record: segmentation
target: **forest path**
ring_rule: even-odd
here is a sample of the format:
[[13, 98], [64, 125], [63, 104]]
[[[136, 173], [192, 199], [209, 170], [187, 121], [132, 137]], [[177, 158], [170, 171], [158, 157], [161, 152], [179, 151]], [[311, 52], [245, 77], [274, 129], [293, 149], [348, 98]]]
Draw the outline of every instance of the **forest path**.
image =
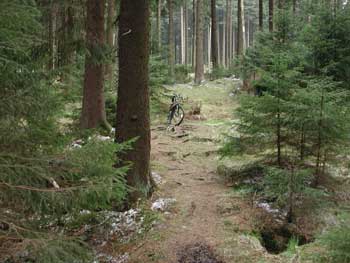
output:
[[[230, 188], [226, 186], [216, 171], [219, 159], [217, 151], [222, 133], [229, 129], [233, 111], [237, 104], [231, 93], [239, 83], [231, 79], [227, 79], [209, 83], [196, 87], [185, 85], [177, 85], [169, 89], [189, 99], [184, 104], [185, 109], [190, 103], [202, 102], [201, 118], [206, 120], [187, 120], [173, 132], [166, 131], [164, 125], [153, 125], [152, 132], [152, 170], [162, 176], [162, 183], [152, 197], [152, 202], [158, 198], [175, 198], [176, 202], [168, 212], [160, 214], [160, 223], [156, 224], [143, 240], [136, 241], [133, 245], [133, 251], [129, 262], [145, 263], [150, 262], [172, 263], [179, 262], [200, 262], [213, 263], [222, 261], [213, 259], [212, 252], [225, 262], [258, 262], [251, 259], [255, 257], [260, 260], [261, 254], [265, 254], [260, 245], [238, 234], [251, 229], [252, 222], [251, 209], [247, 200], [230, 192]], [[197, 256], [202, 257], [200, 261]]]

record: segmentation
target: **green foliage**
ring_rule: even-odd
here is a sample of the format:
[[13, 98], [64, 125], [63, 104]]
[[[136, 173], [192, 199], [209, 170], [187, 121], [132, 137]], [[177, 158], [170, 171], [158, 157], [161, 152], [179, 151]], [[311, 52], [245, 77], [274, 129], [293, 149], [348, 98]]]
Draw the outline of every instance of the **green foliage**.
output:
[[[87, 262], [91, 255], [88, 249], [78, 239], [72, 240], [64, 235], [57, 237], [53, 234], [46, 234], [40, 226], [53, 224], [60, 229], [60, 224], [68, 214], [72, 219], [72, 225], [67, 227], [72, 228], [80, 222], [95, 221], [94, 214], [84, 217], [78, 213], [83, 209], [94, 211], [116, 207], [120, 207], [124, 201], [128, 190], [124, 177], [128, 167], [114, 168], [116, 160], [116, 153], [129, 149], [129, 144], [119, 145], [112, 142], [106, 142], [92, 139], [81, 148], [69, 149], [63, 156], [51, 158], [35, 157], [25, 157], [12, 154], [2, 154], [0, 160], [0, 185], [1, 189], [0, 196], [0, 222], [9, 228], [0, 229], [0, 236], [6, 235], [9, 240], [15, 240], [20, 237], [21, 241], [19, 251], [29, 249], [37, 262], [74, 262]], [[30, 216], [31, 220], [21, 220], [23, 214]], [[50, 228], [43, 228], [50, 232]]]
[[116, 112], [117, 98], [115, 95], [107, 93], [105, 100], [105, 108], [107, 121], [114, 127], [116, 127]]
[[[127, 170], [127, 167], [117, 169], [113, 167], [115, 160], [116, 153], [128, 148], [128, 146], [120, 145], [110, 142], [104, 142], [92, 140], [83, 147], [70, 150], [66, 154], [65, 158], [61, 159], [29, 158], [12, 155], [5, 155], [1, 156], [0, 168], [0, 182], [4, 189], [1, 193], [0, 198], [1, 202], [5, 203], [10, 207], [15, 204], [18, 209], [22, 206], [23, 211], [50, 214], [54, 213], [58, 216], [68, 212], [76, 211], [82, 209], [94, 210], [107, 208], [112, 205], [119, 206], [123, 201], [127, 192], [126, 184], [123, 177]], [[54, 188], [55, 183], [59, 184], [60, 188]]]
[[40, 14], [33, 3], [33, 1], [2, 1], [0, 4], [0, 37], [1, 41], [0, 46], [0, 78], [1, 82], [0, 91], [1, 95], [0, 102], [0, 151], [14, 151], [28, 152], [35, 149], [41, 149], [50, 147], [59, 136], [52, 136], [56, 129], [53, 118], [58, 111], [60, 98], [59, 94], [54, 90], [49, 88], [50, 81], [46, 76], [41, 65], [44, 59], [41, 49], [43, 44], [42, 40], [38, 37], [42, 28], [39, 19]]
[[168, 66], [160, 56], [152, 56], [150, 57], [149, 68], [149, 84], [151, 92], [151, 94], [161, 87], [161, 86], [165, 84], [169, 84], [171, 81], [168, 75]]
[[337, 9], [336, 14], [334, 14], [329, 6], [319, 4], [319, 5], [310, 9], [310, 11], [315, 13], [311, 23], [304, 28], [303, 33], [301, 37], [310, 51], [310, 56], [308, 57], [310, 70], [318, 73], [323, 73], [334, 78], [336, 80], [342, 82], [344, 88], [349, 89], [350, 71], [350, 51], [349, 42], [350, 22], [349, 20], [350, 10], [349, 6]]
[[191, 66], [187, 65], [176, 65], [175, 68], [175, 79], [176, 83], [186, 83], [190, 81], [189, 73], [191, 72]]
[[86, 263], [93, 261], [93, 253], [89, 249], [85, 243], [78, 239], [74, 239], [68, 240], [64, 238], [59, 240], [59, 239], [47, 240], [49, 241], [34, 243], [29, 249], [33, 254], [35, 258], [35, 262], [42, 263], [65, 263], [69, 262]]
[[[249, 49], [242, 61], [242, 71], [245, 76], [256, 74], [260, 77], [253, 83], [259, 97], [242, 96], [240, 106], [237, 111], [239, 122], [234, 123], [234, 132], [230, 135], [222, 151], [224, 155], [247, 153], [256, 154], [256, 148], [259, 147], [259, 153], [268, 157], [274, 155], [280, 166], [299, 155], [299, 159], [303, 161], [307, 158], [313, 162], [317, 168], [319, 174], [321, 162], [326, 163], [332, 161], [338, 153], [348, 146], [348, 141], [350, 128], [348, 118], [349, 94], [342, 88], [346, 83], [337, 82], [333, 79], [340, 79], [328, 71], [315, 69], [315, 65], [331, 63], [330, 59], [321, 63], [321, 57], [316, 56], [315, 52], [323, 49], [315, 44], [311, 45], [303, 39], [305, 32], [298, 30], [301, 26], [293, 20], [291, 15], [286, 12], [280, 12], [276, 18], [276, 30], [272, 33], [262, 33], [258, 35], [257, 40], [253, 48]], [[329, 39], [324, 36], [326, 42], [330, 45]], [[333, 76], [328, 77], [324, 74]]]
[[267, 199], [272, 200], [276, 200], [276, 202], [282, 206], [291, 205], [290, 202], [288, 193], [292, 191], [294, 195], [302, 196], [315, 191], [317, 191], [310, 187], [310, 183], [312, 179], [312, 172], [309, 170], [303, 170], [291, 171], [284, 169], [284, 170], [276, 168], [268, 168], [265, 176], [263, 182], [264, 186], [263, 191]]
[[350, 234], [349, 219], [349, 215], [347, 215], [347, 220], [342, 220], [341, 226], [334, 227], [332, 228], [320, 237], [320, 241], [327, 249], [325, 255], [321, 255], [321, 261], [324, 262], [345, 263], [350, 261]]
[[230, 77], [232, 74], [231, 70], [221, 66], [220, 66], [213, 68], [213, 71], [211, 73], [210, 78], [213, 79], [218, 79], [226, 77]]
[[294, 256], [297, 252], [298, 247], [299, 243], [299, 242], [298, 238], [297, 238], [293, 236], [289, 241], [285, 252], [284, 251], [284, 255], [289, 256], [287, 257], [291, 257]]

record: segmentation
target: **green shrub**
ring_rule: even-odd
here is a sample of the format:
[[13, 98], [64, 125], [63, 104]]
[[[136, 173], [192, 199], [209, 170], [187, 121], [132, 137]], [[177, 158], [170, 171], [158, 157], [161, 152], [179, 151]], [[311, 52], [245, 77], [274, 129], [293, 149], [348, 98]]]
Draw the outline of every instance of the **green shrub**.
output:
[[[83, 260], [87, 254], [80, 251], [86, 251], [78, 239], [72, 240], [64, 235], [57, 235], [53, 232], [60, 230], [60, 222], [64, 222], [64, 218], [68, 216], [74, 220], [74, 216], [79, 215], [79, 211], [86, 209], [92, 211], [96, 211], [122, 206], [128, 190], [124, 176], [128, 167], [117, 168], [113, 167], [116, 162], [116, 154], [129, 148], [128, 144], [121, 145], [110, 142], [91, 139], [88, 143], [81, 148], [68, 149], [63, 155], [49, 158], [44, 158], [39, 155], [35, 157], [28, 157], [11, 154], [0, 154], [0, 184], [1, 188], [0, 197], [0, 222], [6, 227], [0, 228], [0, 236], [6, 236], [5, 242], [0, 245], [0, 249], [9, 250], [2, 246], [13, 240], [21, 239], [20, 248], [16, 252], [28, 249], [45, 260], [39, 260], [35, 262], [74, 262], [67, 259], [81, 256], [82, 260], [77, 262], [88, 262]], [[42, 219], [53, 223], [56, 230], [49, 228], [42, 229]], [[24, 216], [32, 220], [24, 220]]]
[[188, 65], [176, 65], [175, 68], [175, 79], [176, 83], [186, 83], [190, 81], [189, 73], [191, 72], [191, 67]]
[[232, 76], [232, 71], [231, 69], [220, 66], [219, 67], [213, 68], [212, 72], [210, 76], [210, 77], [212, 80], [217, 79], [228, 77]]
[[350, 262], [350, 227], [348, 224], [344, 224], [333, 228], [326, 233], [327, 234], [322, 235], [320, 239], [322, 244], [327, 248], [326, 254], [321, 256], [322, 262], [345, 263]]
[[105, 103], [105, 107], [106, 115], [108, 123], [112, 125], [112, 127], [116, 127], [116, 112], [117, 98], [115, 95], [109, 94], [106, 96]]
[[166, 84], [170, 84], [171, 82], [168, 72], [168, 66], [163, 59], [159, 56], [152, 56], [150, 57], [149, 68], [149, 83], [151, 94], [152, 94], [163, 85]]

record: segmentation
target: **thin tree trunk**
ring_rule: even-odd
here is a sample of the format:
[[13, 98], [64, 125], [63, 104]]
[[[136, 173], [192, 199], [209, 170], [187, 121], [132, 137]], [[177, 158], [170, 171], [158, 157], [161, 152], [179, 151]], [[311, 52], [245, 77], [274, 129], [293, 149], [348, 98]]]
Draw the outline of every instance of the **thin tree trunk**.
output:
[[282, 167], [281, 149], [281, 142], [282, 144], [281, 137], [281, 116], [280, 112], [278, 112], [277, 117], [277, 129], [276, 134], [277, 140], [276, 145], [277, 143], [277, 161], [279, 166]]
[[50, 53], [48, 67], [50, 70], [55, 69], [56, 59], [57, 55], [56, 44], [55, 46], [56, 41], [57, 25], [57, 17], [58, 7], [56, 2], [52, 2], [50, 6], [50, 11], [48, 18], [49, 22], [48, 20], [49, 26], [48, 24], [49, 36], [49, 55]]
[[68, 45], [66, 55], [66, 61], [67, 65], [70, 65], [74, 63], [75, 43], [74, 26], [75, 28], [75, 11], [72, 5], [75, 3], [72, 1], [69, 3], [72, 4], [68, 7], [67, 8], [67, 12], [66, 31], [66, 39], [70, 39], [67, 42]]
[[232, 49], [231, 51], [232, 43], [232, 0], [226, 0], [226, 41], [226, 62], [227, 66], [230, 66], [231, 61], [232, 57]]
[[106, 120], [105, 110], [104, 91], [103, 82], [104, 78], [103, 73], [103, 64], [100, 62], [96, 62], [96, 52], [105, 42], [105, 31], [104, 24], [105, 4], [105, 0], [87, 0], [86, 4], [87, 6], [86, 39], [86, 43], [88, 51], [85, 60], [84, 90], [83, 91], [83, 103], [81, 121], [81, 128], [96, 128], [102, 125], [106, 128], [110, 128]]
[[304, 160], [305, 144], [305, 134], [304, 125], [303, 125], [301, 130], [300, 141], [300, 160], [302, 161]]
[[262, 31], [263, 31], [263, 0], [259, 0], [259, 30]]
[[293, 0], [292, 6], [293, 8], [293, 14], [295, 15], [296, 14], [296, 10], [297, 0]]
[[211, 22], [209, 22], [208, 29], [207, 45], [207, 54], [208, 68], [210, 68], [211, 64], [211, 35], [212, 37], [211, 28]]
[[151, 193], [150, 164], [150, 127], [149, 104], [148, 69], [149, 53], [149, 0], [121, 0], [121, 7], [119, 25], [119, 68], [120, 72], [119, 77], [117, 108], [116, 142], [121, 143], [137, 137], [132, 149], [127, 151], [122, 157], [122, 160], [133, 163], [127, 174], [127, 181], [129, 186], [133, 187], [130, 197], [134, 200], [143, 195]]
[[195, 70], [196, 60], [196, 26], [196, 20], [197, 22], [196, 13], [197, 13], [196, 9], [196, 1], [198, 0], [193, 0], [193, 15], [192, 26], [193, 30], [192, 31], [192, 66], [193, 70]]
[[[114, 36], [115, 30], [114, 23], [116, 15], [116, 11], [115, 0], [108, 0], [108, 10], [107, 23], [107, 27], [106, 34], [107, 34], [106, 38], [107, 44], [111, 50], [111, 52], [114, 46]], [[113, 64], [111, 61], [106, 67], [106, 76], [109, 84], [111, 85], [113, 82]]]
[[238, 0], [238, 9], [237, 7], [238, 12], [237, 16], [238, 22], [238, 29], [237, 48], [237, 55], [241, 55], [244, 53], [245, 43], [245, 31], [244, 12], [244, 7], [243, 0]]
[[175, 45], [174, 26], [174, 6], [173, 1], [175, 0], [168, 0], [169, 23], [168, 34], [168, 57], [169, 71], [169, 75], [172, 80], [174, 80], [175, 76]]
[[222, 35], [222, 64], [225, 68], [226, 66], [226, 43], [227, 45], [226, 40], [226, 28], [225, 21], [223, 22]]
[[157, 11], [157, 37], [158, 51], [160, 54], [162, 46], [162, 41], [161, 26], [161, 18], [162, 4], [162, 0], [158, 0]]
[[294, 218], [294, 198], [295, 188], [294, 190], [295, 173], [294, 164], [291, 169], [289, 180], [288, 191], [288, 208], [287, 219], [288, 223], [292, 223]]
[[185, 64], [187, 65], [189, 64], [189, 60], [188, 43], [188, 13], [187, 0], [184, 0], [184, 4], [183, 2], [184, 8], [184, 42], [185, 60]]
[[196, 84], [200, 84], [204, 79], [204, 58], [203, 53], [204, 49], [203, 28], [203, 0], [197, 0], [197, 9], [196, 14], [197, 12], [196, 21], [196, 55], [195, 76], [195, 82]]
[[278, 0], [278, 7], [279, 9], [283, 9], [285, 5], [285, 1], [283, 0]]
[[272, 32], [273, 32], [274, 28], [273, 18], [274, 16], [274, 0], [269, 0], [269, 31]]
[[320, 165], [321, 167], [322, 142], [323, 144], [322, 137], [322, 128], [323, 124], [324, 106], [324, 94], [322, 90], [322, 95], [320, 105], [320, 113], [318, 125], [318, 130], [317, 147], [317, 151], [316, 170], [316, 176], [315, 185], [317, 186], [319, 183], [319, 179], [321, 171]]
[[180, 64], [184, 65], [185, 63], [185, 30], [184, 13], [184, 7], [185, 6], [181, 5], [180, 10], [180, 31], [181, 38], [180, 45], [181, 55], [180, 60]]

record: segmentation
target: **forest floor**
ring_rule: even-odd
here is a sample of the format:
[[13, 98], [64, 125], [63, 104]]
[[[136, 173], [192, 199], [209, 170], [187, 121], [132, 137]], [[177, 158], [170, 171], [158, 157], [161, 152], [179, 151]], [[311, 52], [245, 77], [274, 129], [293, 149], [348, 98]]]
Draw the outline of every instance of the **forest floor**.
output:
[[229, 79], [224, 79], [216, 82], [208, 82], [200, 86], [193, 86], [186, 84], [168, 87], [171, 92], [180, 94], [186, 98], [184, 104], [187, 114], [190, 110], [190, 105], [201, 104], [201, 114], [196, 116], [188, 116], [182, 125], [173, 132], [167, 131], [164, 124], [166, 116], [159, 116], [153, 120], [152, 131], [152, 170], [161, 176], [162, 182], [152, 197], [153, 202], [159, 198], [172, 198], [176, 200], [167, 212], [159, 212], [158, 221], [144, 237], [136, 240], [122, 249], [127, 251], [130, 257], [128, 262], [159, 262], [163, 263], [182, 262], [200, 262], [204, 263], [227, 262], [282, 262], [279, 256], [269, 254], [261, 245], [258, 239], [250, 234], [254, 228], [256, 208], [252, 207], [251, 202], [227, 185], [217, 172], [219, 161], [218, 150], [223, 133], [229, 130], [234, 108], [237, 107], [237, 100], [233, 92], [239, 84], [239, 80]]

